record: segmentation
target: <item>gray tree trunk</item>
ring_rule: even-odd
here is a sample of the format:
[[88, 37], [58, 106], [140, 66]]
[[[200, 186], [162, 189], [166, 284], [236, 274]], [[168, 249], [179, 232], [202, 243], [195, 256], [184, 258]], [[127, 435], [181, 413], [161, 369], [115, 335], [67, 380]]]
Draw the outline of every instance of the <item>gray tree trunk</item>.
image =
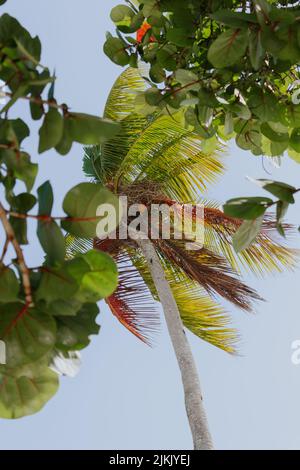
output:
[[178, 308], [171, 289], [167, 280], [166, 280], [164, 271], [152, 242], [148, 239], [140, 239], [136, 241], [147, 261], [165, 316], [168, 329], [181, 373], [184, 391], [186, 410], [192, 434], [194, 446], [194, 450], [213, 450], [213, 445], [212, 438], [210, 434], [202, 397], [199, 379], [197, 370], [185, 332]]

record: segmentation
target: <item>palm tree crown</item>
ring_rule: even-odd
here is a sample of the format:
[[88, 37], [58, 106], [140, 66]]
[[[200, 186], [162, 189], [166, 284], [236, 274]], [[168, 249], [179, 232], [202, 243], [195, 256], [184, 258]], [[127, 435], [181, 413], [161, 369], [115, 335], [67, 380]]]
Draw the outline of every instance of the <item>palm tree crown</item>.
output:
[[[148, 208], [153, 203], [180, 206], [185, 203], [197, 204], [202, 201], [199, 197], [209, 183], [213, 183], [223, 170], [222, 160], [224, 151], [221, 145], [211, 154], [204, 152], [202, 139], [183, 125], [180, 113], [172, 115], [154, 113], [149, 115], [137, 114], [137, 104], [148, 85], [137, 70], [128, 68], [116, 81], [109, 96], [105, 110], [105, 117], [122, 122], [121, 134], [100, 146], [85, 148], [84, 169], [86, 174], [121, 195], [126, 195], [131, 203], [145, 204]], [[205, 244], [201, 250], [186, 251], [185, 240], [165, 240], [161, 238], [153, 241], [180, 312], [184, 326], [202, 339], [230, 353], [236, 352], [237, 332], [231, 326], [231, 318], [216, 300], [217, 296], [223, 297], [247, 312], [252, 309], [252, 302], [260, 299], [259, 295], [240, 280], [240, 267], [247, 267], [257, 275], [294, 266], [296, 252], [280, 244], [275, 240], [276, 224], [267, 218], [264, 222], [262, 232], [251, 247], [239, 254], [235, 253], [232, 247], [232, 237], [241, 224], [240, 220], [225, 216], [216, 204], [205, 201]], [[119, 271], [119, 286], [116, 292], [106, 301], [112, 312], [127, 329], [146, 343], [151, 343], [152, 337], [159, 325], [159, 316], [157, 310], [157, 294], [146, 262], [134, 242], [129, 240], [93, 240], [73, 239], [69, 237], [69, 255], [93, 246], [107, 252], [116, 260]], [[190, 216], [196, 218], [196, 207]]]

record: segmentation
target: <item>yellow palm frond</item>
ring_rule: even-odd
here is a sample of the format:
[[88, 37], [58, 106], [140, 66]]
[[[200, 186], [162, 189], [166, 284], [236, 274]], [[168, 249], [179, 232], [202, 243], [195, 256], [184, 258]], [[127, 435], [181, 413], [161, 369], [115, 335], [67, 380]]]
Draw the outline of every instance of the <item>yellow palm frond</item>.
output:
[[93, 247], [93, 241], [92, 239], [88, 239], [80, 238], [70, 234], [67, 234], [65, 238], [66, 248], [66, 256], [68, 259], [72, 259], [74, 257], [78, 254], [83, 254], [92, 249]]
[[[299, 257], [299, 251], [288, 247], [282, 238], [278, 239], [276, 224], [270, 217], [265, 218], [263, 223], [261, 232], [254, 243], [248, 248], [240, 253], [236, 253], [232, 245], [232, 238], [238, 229], [242, 221], [224, 215], [222, 211], [214, 207], [210, 209], [206, 204], [205, 213], [205, 245], [215, 253], [225, 256], [233, 269], [240, 273], [242, 268], [249, 271], [257, 275], [262, 275], [270, 273], [274, 271], [281, 272], [286, 269], [293, 269], [295, 266]], [[290, 227], [286, 226], [286, 232], [289, 232]]]
[[236, 329], [230, 327], [231, 319], [221, 306], [211, 299], [197, 283], [191, 281], [187, 278], [179, 283], [174, 281], [170, 276], [169, 281], [172, 291], [180, 312], [181, 317], [186, 328], [203, 340], [227, 352], [232, 354], [236, 353], [236, 347], [239, 337]]
[[[162, 263], [176, 302], [185, 327], [198, 337], [207, 342], [231, 354], [236, 354], [236, 345], [239, 338], [236, 329], [230, 327], [231, 319], [229, 315], [224, 311], [223, 307], [218, 304], [206, 294], [205, 290], [197, 283], [192, 281], [183, 273], [158, 253]], [[159, 301], [151, 275], [145, 259], [138, 250], [128, 247], [128, 252], [133, 263], [143, 278], [155, 300]]]

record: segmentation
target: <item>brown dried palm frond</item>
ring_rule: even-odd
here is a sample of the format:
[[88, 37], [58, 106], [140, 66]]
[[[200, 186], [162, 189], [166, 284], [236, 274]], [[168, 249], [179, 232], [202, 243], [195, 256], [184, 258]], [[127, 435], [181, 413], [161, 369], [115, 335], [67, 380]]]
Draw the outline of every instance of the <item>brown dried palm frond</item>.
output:
[[[243, 221], [226, 215], [218, 208], [216, 203], [201, 199], [198, 203], [204, 205], [204, 229], [205, 247], [217, 254], [225, 257], [228, 261], [233, 269], [240, 273], [241, 268], [251, 271], [257, 275], [263, 275], [274, 271], [281, 272], [285, 269], [292, 269], [295, 267], [300, 255], [299, 250], [293, 249], [287, 246], [287, 243], [295, 231], [294, 227], [286, 223], [282, 223], [286, 234], [286, 240], [279, 236], [276, 225], [276, 218], [271, 214], [265, 215], [261, 231], [256, 240], [250, 247], [240, 253], [235, 252], [232, 241], [234, 235], [240, 227]], [[179, 203], [173, 199], [162, 198], [160, 202], [170, 206], [183, 207], [183, 203]], [[191, 213], [195, 221], [197, 214], [197, 206], [193, 205]], [[188, 211], [184, 216], [189, 216]]]
[[94, 248], [99, 249], [111, 255], [117, 264], [119, 279], [117, 290], [109, 297], [105, 300], [112, 312], [120, 322], [124, 326], [132, 333], [141, 340], [150, 346], [153, 342], [154, 336], [160, 328], [160, 319], [157, 305], [141, 275], [134, 265], [123, 244], [118, 240], [96, 240], [94, 242]]
[[210, 294], [217, 294], [244, 310], [248, 311], [252, 311], [251, 301], [256, 300], [262, 300], [260, 296], [253, 290], [241, 282], [238, 278], [234, 277], [234, 272], [228, 264], [226, 259], [215, 254], [204, 248], [194, 251], [187, 251], [185, 248], [185, 241], [181, 240], [158, 240], [156, 243], [157, 247], [163, 256], [180, 268], [190, 279], [197, 282]]

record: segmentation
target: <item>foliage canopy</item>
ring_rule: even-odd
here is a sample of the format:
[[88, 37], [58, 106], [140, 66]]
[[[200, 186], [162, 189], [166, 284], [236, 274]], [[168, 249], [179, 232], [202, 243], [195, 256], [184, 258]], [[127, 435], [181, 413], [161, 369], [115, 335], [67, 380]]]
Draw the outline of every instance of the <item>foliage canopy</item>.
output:
[[[30, 132], [28, 124], [22, 120], [11, 118], [11, 110], [19, 99], [28, 101], [33, 121], [40, 121], [38, 152], [43, 153], [53, 148], [62, 155], [68, 154], [74, 141], [84, 144], [97, 144], [117, 134], [120, 129], [119, 124], [112, 121], [83, 113], [71, 112], [66, 104], [58, 104], [55, 98], [55, 77], [41, 62], [41, 44], [38, 37], [33, 37], [16, 19], [5, 13], [0, 18], [0, 58], [1, 100], [0, 119], [0, 183], [1, 187], [0, 220], [3, 230], [3, 248], [0, 257], [0, 344], [5, 344], [5, 364], [0, 365], [0, 417], [17, 418], [36, 412], [48, 401], [58, 388], [58, 370], [54, 365], [58, 357], [67, 364], [72, 363], [73, 352], [88, 346], [90, 334], [98, 334], [99, 328], [95, 320], [99, 312], [97, 302], [115, 290], [118, 278], [116, 266], [111, 257], [96, 250], [92, 250], [71, 260], [66, 260], [66, 247], [64, 230], [75, 235], [94, 236], [99, 219], [96, 215], [96, 209], [101, 203], [109, 202], [118, 207], [118, 199], [100, 184], [82, 183], [69, 190], [63, 202], [64, 215], [59, 217], [52, 216], [54, 197], [51, 183], [47, 181], [33, 191], [39, 167], [24, 149], [24, 143]], [[41, 266], [29, 267], [22, 249], [28, 244], [27, 219], [35, 221], [37, 238], [46, 256]], [[36, 207], [35, 213], [30, 212]]]
[[[286, 1], [262, 0], [212, 0], [208, 1], [190, 0], [138, 0], [114, 7], [110, 15], [116, 26], [117, 38], [108, 33], [104, 51], [116, 64], [138, 66], [139, 61], [148, 64], [149, 70], [146, 77], [150, 86], [136, 101], [137, 107], [147, 115], [156, 109], [163, 113], [173, 114], [181, 110], [184, 115], [185, 126], [194, 130], [204, 139], [211, 150], [217, 147], [219, 142], [234, 139], [238, 147], [251, 152], [255, 156], [281, 157], [285, 152], [294, 160], [300, 164], [300, 120], [299, 87], [300, 37], [299, 33], [300, 7], [298, 0]], [[281, 197], [284, 183], [269, 181], [264, 185], [264, 189], [276, 188], [278, 200], [264, 205], [265, 211], [272, 205], [277, 207], [278, 230], [283, 236], [282, 218], [293, 198], [286, 199]], [[250, 215], [243, 212], [243, 204], [239, 208], [237, 198], [233, 206], [238, 209], [234, 215], [247, 219]], [[289, 187], [290, 195], [297, 193], [298, 188]], [[255, 202], [248, 198], [248, 206]], [[249, 236], [248, 245], [254, 239]]]

